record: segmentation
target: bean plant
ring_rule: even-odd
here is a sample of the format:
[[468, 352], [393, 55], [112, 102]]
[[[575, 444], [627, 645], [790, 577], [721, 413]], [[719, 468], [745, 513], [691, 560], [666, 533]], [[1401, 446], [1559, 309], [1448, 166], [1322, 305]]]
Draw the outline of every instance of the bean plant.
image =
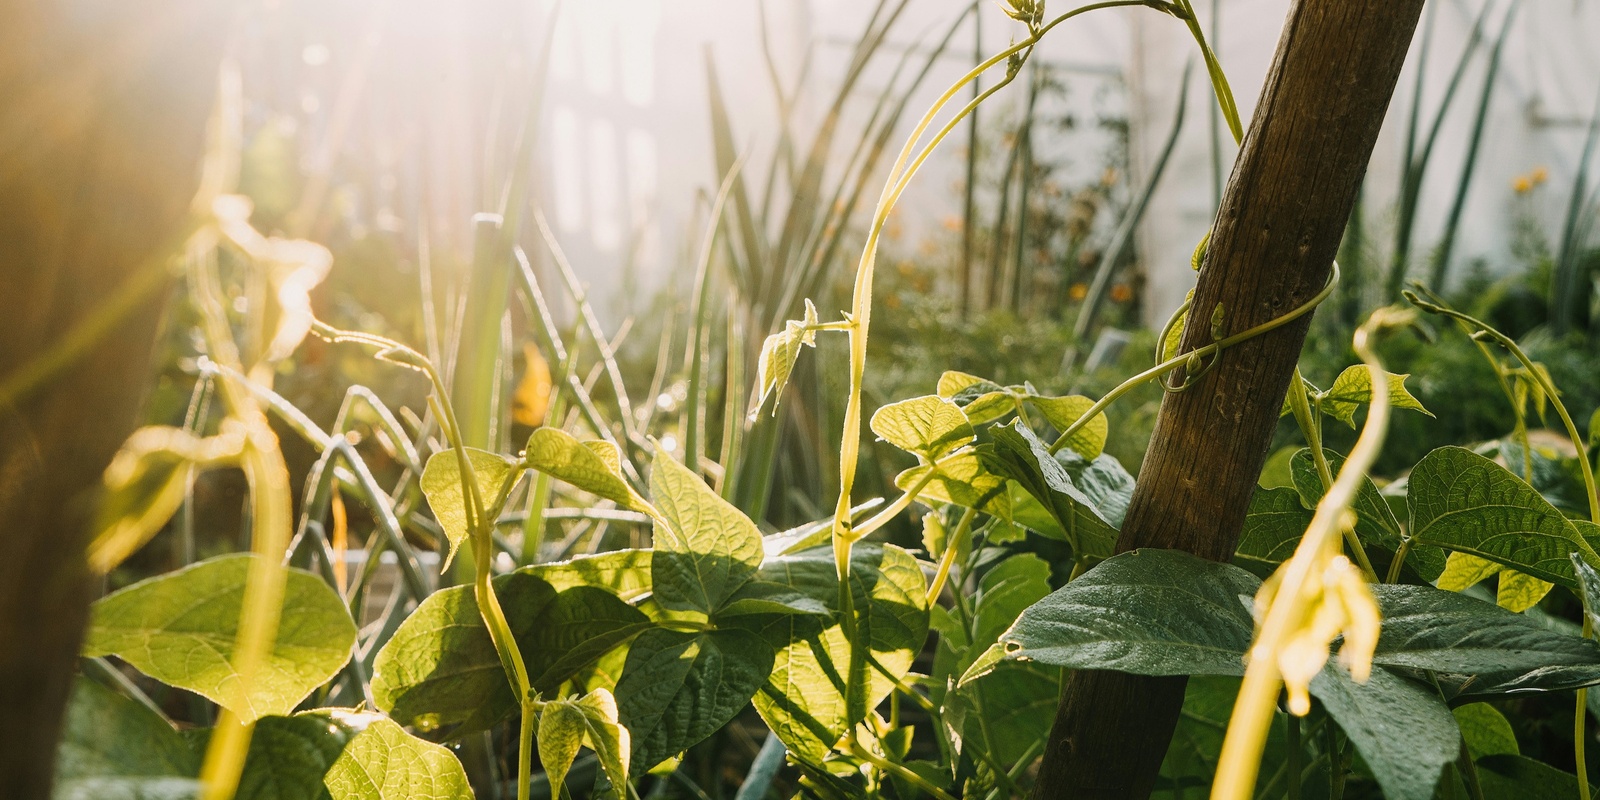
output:
[[[848, 310], [826, 316], [814, 303], [768, 338], [759, 357], [753, 414], [773, 414], [798, 360], [819, 337], [844, 336], [848, 381], [835, 512], [807, 526], [770, 533], [725, 496], [726, 478], [700, 456], [683, 463], [644, 426], [608, 424], [552, 325], [545, 336], [559, 380], [544, 380], [545, 423], [507, 453], [468, 446], [444, 368], [404, 342], [315, 320], [306, 294], [332, 267], [327, 250], [309, 242], [265, 237], [250, 225], [248, 202], [229, 193], [230, 107], [224, 102], [184, 264], [201, 337], [200, 388], [220, 400], [221, 423], [141, 429], [111, 464], [91, 564], [106, 574], [147, 543], [181, 509], [196, 472], [238, 466], [249, 481], [251, 552], [210, 558], [113, 592], [95, 603], [61, 757], [60, 797], [471, 798], [462, 746], [512, 724], [515, 796], [635, 796], [668, 792], [680, 757], [753, 707], [770, 732], [738, 797], [765, 797], [781, 765], [792, 765], [798, 797], [1005, 798], [1026, 794], [1066, 669], [1195, 676], [1157, 790], [1173, 797], [1342, 796], [1354, 774], [1396, 799], [1589, 795], [1584, 756], [1587, 687], [1600, 683], [1600, 646], [1589, 640], [1600, 601], [1600, 503], [1586, 442], [1546, 373], [1511, 339], [1425, 293], [1372, 315], [1352, 342], [1360, 359], [1324, 390], [1296, 375], [1283, 407], [1308, 444], [1290, 459], [1288, 483], [1257, 490], [1232, 564], [1165, 550], [1114, 551], [1135, 478], [1105, 451], [1110, 404], [1149, 381], [1175, 393], [1197, 385], [1223, 349], [1309, 314], [1334, 288], [1264, 326], [1231, 332], [1228, 309], [1181, 309], [1160, 339], [1154, 364], [1100, 399], [1053, 395], [952, 370], [921, 395], [867, 410], [863, 396], [878, 239], [893, 207], [939, 142], [982, 102], [1009, 84], [1047, 32], [1082, 13], [1141, 5], [1173, 16], [1193, 33], [1230, 132], [1243, 135], [1231, 92], [1188, 0], [1107, 0], [1048, 17], [1040, 0], [1009, 0], [1024, 35], [950, 86], [918, 123], [894, 162], [868, 228]], [[1381, 487], [1368, 475], [1391, 412], [1429, 413], [1377, 359], [1376, 340], [1430, 318], [1473, 338], [1496, 366], [1518, 422], [1506, 442], [1434, 449], [1400, 481]], [[308, 335], [418, 374], [429, 386], [426, 414], [398, 413], [358, 386], [327, 431], [272, 390], [273, 373]], [[1520, 755], [1493, 700], [1575, 690], [1575, 775]], [[540, 545], [511, 547], [500, 530], [522, 523], [538, 537], [559, 510], [589, 526], [650, 530], [650, 546], [596, 551], [543, 562]], [[863, 427], [905, 455], [896, 496], [859, 504], [853, 493]], [[212, 727], [180, 732], [109, 656], [218, 710]], [[375, 524], [364, 567], [351, 579], [340, 554], [345, 495], [364, 505]], [[288, 472], [268, 415], [319, 451], [295, 513]], [[1527, 437], [1527, 406], [1553, 410], [1578, 453], [1567, 458], [1535, 452]], [[354, 443], [357, 427], [374, 431], [403, 473], [398, 487], [383, 487]], [[224, 295], [225, 274], [260, 283], [269, 311], [241, 319]], [[372, 622], [365, 611], [385, 556], [398, 576], [387, 611]], [[1212, 343], [1179, 353], [1176, 335], [1192, 312], [1209, 314]], [[1348, 454], [1323, 448], [1325, 421], [1354, 425], [1365, 408], [1361, 434]], [[875, 535], [917, 507], [921, 547], [902, 547]], [[1559, 586], [1583, 608], [1581, 626], [1539, 610], [1535, 604]], [[945, 108], [980, 74], [1003, 66], [1004, 76], [951, 114]], [[551, 325], [537, 281], [527, 269], [530, 307]], [[1559, 485], [1582, 492], [1576, 509], [1548, 499]], [[431, 569], [414, 543], [432, 539], [444, 563]], [[542, 506], [555, 491], [581, 502], [572, 510]], [[1497, 599], [1473, 586], [1497, 575]]]

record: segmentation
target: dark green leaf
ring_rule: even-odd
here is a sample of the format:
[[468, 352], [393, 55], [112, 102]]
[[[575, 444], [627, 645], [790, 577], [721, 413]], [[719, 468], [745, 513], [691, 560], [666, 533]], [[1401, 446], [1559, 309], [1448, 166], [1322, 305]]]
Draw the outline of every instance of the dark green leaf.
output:
[[995, 474], [1014, 480], [1028, 491], [1051, 515], [1066, 534], [1078, 557], [1103, 557], [1111, 553], [1118, 533], [1092, 499], [1075, 485], [1067, 471], [1048, 450], [1048, 446], [1018, 420], [1012, 426], [991, 428], [993, 443], [979, 448], [979, 457], [984, 467]]
[[[1372, 480], [1364, 477], [1352, 507], [1357, 516], [1356, 531], [1359, 539], [1366, 548], [1379, 547], [1391, 554], [1398, 552], [1402, 542], [1402, 526]], [[1306, 508], [1314, 508], [1324, 495], [1322, 482], [1309, 449], [1303, 448], [1294, 454], [1291, 461], [1292, 480]], [[1431, 582], [1437, 579], [1444, 569], [1445, 555], [1439, 548], [1413, 544], [1406, 561], [1423, 579]], [[1334, 451], [1324, 449], [1331, 473], [1336, 476], [1343, 467], [1344, 457]]]
[[329, 798], [323, 778], [356, 732], [343, 721], [344, 711], [310, 711], [290, 717], [267, 717], [259, 720], [252, 736], [236, 800], [316, 800]]
[[1353, 743], [1390, 800], [1431, 800], [1441, 769], [1458, 755], [1460, 740], [1454, 717], [1433, 688], [1380, 668], [1374, 669], [1367, 683], [1356, 683], [1341, 665], [1331, 661], [1311, 683], [1310, 690]]
[[1305, 508], [1299, 495], [1295, 489], [1284, 487], [1271, 488], [1258, 488], [1252, 496], [1239, 546], [1234, 556], [1234, 563], [1244, 567], [1264, 578], [1292, 555], [1312, 520], [1312, 512]]
[[1600, 556], [1580, 534], [1578, 529], [1524, 481], [1489, 459], [1460, 447], [1446, 447], [1433, 450], [1418, 463], [1410, 476], [1408, 501], [1413, 538], [1419, 543], [1467, 553], [1500, 563], [1532, 576], [1570, 588], [1578, 586], [1568, 556], [1576, 551], [1592, 564], [1600, 564]]
[[74, 682], [57, 754], [56, 800], [133, 800], [137, 798], [186, 799], [198, 796], [200, 758], [172, 726], [148, 708], [89, 679], [79, 676]]
[[1192, 674], [1243, 675], [1242, 655], [1250, 644], [1254, 624], [1247, 604], [1259, 588], [1260, 581], [1239, 568], [1171, 550], [1142, 549], [1112, 557], [1027, 609], [1000, 639], [1008, 658], [1074, 668], [1110, 669], [1144, 675], [1175, 675]]
[[[854, 720], [846, 704], [845, 681], [852, 666], [850, 644], [837, 620], [801, 615], [781, 615], [764, 620], [752, 617], [747, 623], [759, 630], [778, 652], [770, 675], [753, 702], [771, 729], [797, 758], [818, 764]], [[865, 708], [875, 707], [893, 688], [893, 680], [904, 676], [927, 637], [926, 581], [916, 558], [898, 547], [859, 542], [852, 550], [851, 586], [859, 636], [868, 643], [874, 667], [866, 668], [868, 684]], [[761, 579], [791, 586], [836, 612], [840, 594], [832, 547], [823, 547], [767, 560], [761, 571]]]
[[1501, 712], [1486, 703], [1472, 703], [1452, 709], [1452, 713], [1455, 718], [1471, 758], [1475, 760], [1487, 755], [1510, 754], [1519, 754], [1520, 750], [1512, 726]]
[[642, 633], [632, 645], [616, 691], [619, 719], [632, 735], [631, 772], [645, 771], [705, 739], [735, 716], [766, 681], [773, 666], [773, 649], [757, 635], [743, 630], [722, 630], [693, 633], [659, 629]]
[[155, 679], [205, 696], [249, 722], [266, 715], [287, 715], [312, 691], [335, 676], [349, 659], [357, 630], [338, 594], [318, 577], [299, 570], [287, 570], [281, 619], [272, 651], [258, 668], [248, 688], [242, 684], [232, 664], [247, 575], [256, 556], [237, 554], [212, 559], [135, 584], [96, 601], [83, 650], [86, 656], [115, 654]]
[[[1545, 800], [1578, 796], [1578, 778], [1572, 774], [1527, 757], [1509, 754], [1487, 755], [1476, 762], [1480, 781], [1486, 800]], [[1591, 785], [1591, 796], [1595, 790]]]
[[1372, 587], [1384, 622], [1373, 662], [1395, 667], [1459, 674], [1496, 674], [1514, 671], [1529, 671], [1555, 667], [1600, 667], [1600, 643], [1551, 631], [1529, 618], [1467, 596], [1430, 587], [1386, 584]]

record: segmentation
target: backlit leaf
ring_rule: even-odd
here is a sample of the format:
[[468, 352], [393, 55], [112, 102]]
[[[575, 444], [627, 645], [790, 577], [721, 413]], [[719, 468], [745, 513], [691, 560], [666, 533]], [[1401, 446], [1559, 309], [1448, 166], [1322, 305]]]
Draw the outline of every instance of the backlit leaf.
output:
[[[784, 329], [768, 336], [765, 340], [759, 357], [757, 382], [759, 390], [751, 409], [752, 417], [770, 397], [779, 398], [788, 381], [803, 346], [815, 347], [815, 332], [812, 328], [819, 323], [816, 307], [806, 298], [804, 319], [799, 321], [791, 320], [785, 323]], [[776, 414], [777, 402], [775, 398], [772, 413]]]
[[[424, 735], [455, 737], [486, 729], [512, 713], [518, 705], [469, 585], [442, 589], [425, 600], [405, 621], [375, 658], [371, 689], [378, 708]], [[552, 692], [580, 669], [649, 627], [646, 615], [602, 589], [578, 585], [556, 594], [552, 586], [526, 571], [496, 577], [496, 592], [537, 691]]]
[[[1357, 408], [1370, 403], [1372, 396], [1372, 382], [1369, 368], [1363, 365], [1356, 365], [1347, 368], [1336, 378], [1334, 384], [1327, 391], [1320, 394], [1320, 407], [1323, 412], [1354, 427], [1354, 418]], [[1434, 416], [1405, 387], [1406, 374], [1385, 373], [1388, 384], [1389, 403], [1393, 408], [1415, 410], [1430, 416]]]
[[470, 800], [474, 796], [461, 764], [449, 750], [409, 735], [398, 725], [389, 719], [379, 718], [372, 721], [351, 740], [323, 780], [333, 800]]
[[644, 510], [644, 505], [622, 477], [620, 469], [620, 456], [615, 445], [603, 441], [581, 442], [558, 428], [540, 427], [530, 435], [523, 453], [524, 463], [529, 467], [602, 498], [610, 500], [625, 508]]
[[1471, 758], [1475, 760], [1487, 755], [1520, 754], [1520, 749], [1511, 725], [1504, 715], [1488, 703], [1471, 703], [1452, 709], [1452, 713], [1455, 718]]
[[973, 441], [974, 431], [965, 414], [951, 401], [935, 396], [925, 396], [910, 399], [881, 407], [870, 419], [871, 430], [881, 438], [898, 448], [915, 454], [931, 462]]
[[[1030, 395], [1026, 400], [1058, 431], [1064, 431], [1079, 419], [1094, 405], [1094, 401], [1086, 397], [1078, 396], [1046, 397]], [[1094, 461], [1103, 451], [1110, 430], [1104, 414], [1100, 413], [1069, 437], [1065, 445], [1088, 461]]]
[[[759, 713], [792, 754], [809, 763], [819, 763], [856, 718], [877, 705], [894, 687], [889, 675], [904, 677], [927, 637], [926, 580], [916, 559], [901, 548], [862, 542], [852, 548], [851, 577], [852, 602], [858, 616], [858, 635], [869, 644], [871, 658], [881, 669], [865, 667], [868, 693], [854, 713], [847, 706], [844, 682], [852, 669], [850, 643], [836, 618], [790, 615], [746, 619], [778, 652], [770, 673], [753, 701]], [[762, 567], [761, 578], [793, 587], [836, 611], [840, 590], [832, 547], [823, 547], [769, 559]]]
[[716, 494], [696, 475], [663, 452], [656, 453], [650, 478], [652, 498], [667, 525], [656, 524], [651, 567], [654, 597], [663, 607], [674, 610], [694, 610], [709, 614], [722, 606], [760, 567], [764, 548], [759, 530], [743, 513]]
[[271, 653], [261, 662], [247, 687], [232, 665], [247, 574], [255, 555], [237, 554], [212, 559], [129, 586], [95, 602], [83, 651], [86, 656], [115, 654], [154, 679], [200, 694], [249, 721], [268, 715], [287, 715], [311, 692], [334, 677], [350, 658], [357, 630], [340, 598], [322, 579], [300, 570], [288, 569], [281, 618]]
[[[455, 450], [447, 449], [431, 455], [418, 482], [450, 544], [446, 565], [453, 558], [460, 545], [470, 534], [469, 518], [458, 456]], [[516, 470], [515, 462], [497, 454], [472, 448], [465, 448], [467, 459], [471, 466], [482, 502], [487, 506], [493, 503], [501, 487]]]

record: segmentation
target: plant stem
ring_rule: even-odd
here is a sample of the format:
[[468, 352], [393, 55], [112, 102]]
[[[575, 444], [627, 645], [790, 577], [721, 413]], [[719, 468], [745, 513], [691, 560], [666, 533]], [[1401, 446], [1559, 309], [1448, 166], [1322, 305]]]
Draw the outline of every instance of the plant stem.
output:
[[1178, 354], [1124, 381], [1095, 403], [1061, 433], [1048, 450], [1053, 454], [1063, 448], [1074, 434], [1115, 401], [1146, 382], [1162, 377], [1180, 367], [1186, 366], [1193, 359], [1204, 359], [1215, 355], [1225, 348], [1261, 335], [1289, 323], [1310, 312], [1331, 294], [1338, 281], [1338, 267], [1335, 262], [1333, 272], [1325, 288], [1305, 304], [1287, 313], [1247, 330], [1185, 353]]
[[[1320, 404], [1314, 410], [1309, 402], [1307, 384], [1296, 366], [1288, 396], [1293, 413], [1307, 441], [1309, 451], [1315, 464], [1324, 494], [1330, 489], [1334, 481], [1330, 465], [1322, 445], [1322, 436]], [[1370, 583], [1378, 583], [1378, 577], [1353, 527], [1345, 526], [1342, 531], [1346, 545]]]
[[956, 554], [971, 530], [971, 524], [977, 510], [971, 508], [966, 508], [963, 513], [954, 532], [947, 541], [936, 572], [926, 595], [926, 605], [931, 607], [942, 592], [943, 587], [949, 577]]
[[1212, 800], [1243, 800], [1251, 795], [1282, 680], [1277, 654], [1286, 637], [1298, 629], [1311, 606], [1300, 588], [1317, 577], [1313, 573], [1322, 568], [1324, 554], [1338, 547], [1337, 533], [1380, 449], [1386, 432], [1390, 409], [1385, 374], [1370, 347], [1372, 336], [1388, 322], [1380, 311], [1357, 331], [1352, 344], [1369, 370], [1373, 392], [1370, 410], [1361, 433], [1341, 471], [1317, 505], [1313, 518], [1294, 554], [1275, 575], [1280, 585], [1262, 616], [1250, 653], [1245, 677], [1229, 723], [1213, 786]]

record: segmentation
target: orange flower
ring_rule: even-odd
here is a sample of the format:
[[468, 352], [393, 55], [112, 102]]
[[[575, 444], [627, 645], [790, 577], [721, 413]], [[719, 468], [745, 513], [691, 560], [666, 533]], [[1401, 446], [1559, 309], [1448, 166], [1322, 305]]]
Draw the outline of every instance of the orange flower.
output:
[[1126, 284], [1115, 284], [1110, 291], [1110, 299], [1116, 303], [1125, 303], [1131, 300], [1133, 296], [1133, 292], [1130, 286]]
[[1082, 283], [1074, 283], [1069, 289], [1069, 298], [1075, 301], [1081, 301], [1087, 296], [1087, 286]]
[[1533, 187], [1533, 182], [1531, 178], [1527, 176], [1519, 175], [1513, 179], [1512, 187], [1517, 194], [1527, 194]]
[[1530, 178], [1535, 186], [1544, 183], [1548, 178], [1548, 171], [1546, 167], [1542, 166], [1537, 166], [1530, 174]]

